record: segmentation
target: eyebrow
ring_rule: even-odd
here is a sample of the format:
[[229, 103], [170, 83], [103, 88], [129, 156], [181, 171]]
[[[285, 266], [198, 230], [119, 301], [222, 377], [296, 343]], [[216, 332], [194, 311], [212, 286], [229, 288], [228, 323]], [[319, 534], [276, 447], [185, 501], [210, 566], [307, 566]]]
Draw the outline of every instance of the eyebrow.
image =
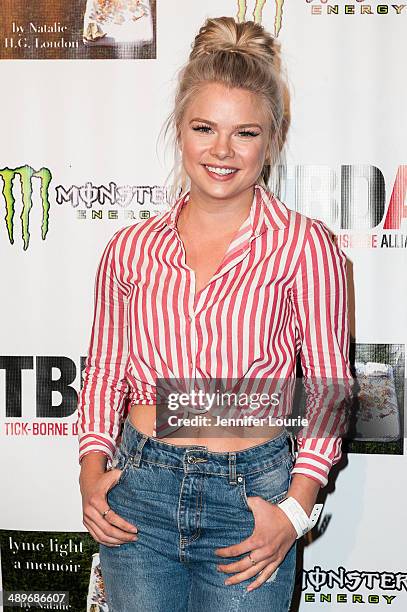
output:
[[[243, 128], [248, 127], [252, 127], [254, 126], [260, 128], [258, 129], [262, 129], [261, 125], [257, 123], [247, 123], [245, 124], [241, 124], [233, 126], [233, 129]], [[190, 120], [190, 123], [194, 121], [199, 121], [204, 123], [208, 123], [208, 124], [213, 126], [217, 126], [218, 125], [214, 122], [201, 118], [197, 117]]]

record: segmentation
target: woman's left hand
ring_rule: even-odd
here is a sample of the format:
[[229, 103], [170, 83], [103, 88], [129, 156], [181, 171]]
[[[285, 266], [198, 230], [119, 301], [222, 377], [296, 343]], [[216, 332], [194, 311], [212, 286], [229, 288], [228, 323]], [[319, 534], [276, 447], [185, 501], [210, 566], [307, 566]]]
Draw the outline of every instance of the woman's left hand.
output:
[[217, 564], [218, 570], [233, 575], [226, 580], [224, 584], [236, 584], [254, 576], [258, 576], [246, 589], [250, 591], [260, 586], [274, 573], [283, 560], [298, 536], [291, 522], [285, 514], [277, 505], [273, 504], [258, 496], [249, 496], [247, 499], [249, 506], [253, 513], [255, 522], [255, 526], [251, 535], [240, 543], [227, 547], [215, 549], [215, 554], [221, 557], [237, 556], [248, 553], [243, 559], [227, 564]]

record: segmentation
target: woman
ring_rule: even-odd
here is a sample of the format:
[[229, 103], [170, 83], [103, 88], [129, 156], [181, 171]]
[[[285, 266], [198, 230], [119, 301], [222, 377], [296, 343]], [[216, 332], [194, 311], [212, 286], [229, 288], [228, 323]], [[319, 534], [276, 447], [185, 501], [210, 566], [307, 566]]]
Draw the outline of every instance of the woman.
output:
[[[320, 486], [325, 486], [330, 468], [341, 457], [339, 431], [343, 418], [338, 406], [348, 393], [350, 380], [345, 259], [323, 223], [291, 211], [265, 187], [285, 139], [287, 104], [277, 42], [258, 24], [223, 17], [207, 20], [197, 36], [187, 65], [181, 72], [172, 117], [182, 158], [183, 193], [169, 212], [117, 231], [104, 250], [96, 278], [94, 323], [79, 402], [78, 418], [84, 524], [100, 546], [100, 558], [110, 612], [189, 610], [288, 610], [294, 586], [296, 540], [316, 522], [310, 519]], [[290, 435], [276, 418], [289, 412], [285, 403], [271, 407], [271, 400], [255, 414], [274, 416], [259, 427], [234, 427], [229, 420], [220, 427], [169, 418], [169, 411], [158, 409], [157, 380], [176, 380], [180, 391], [194, 388], [190, 381], [293, 381], [299, 351], [305, 379], [314, 383], [308, 399], [309, 433], [317, 431], [319, 436], [298, 435], [296, 462]], [[318, 392], [318, 377], [344, 381], [325, 392]], [[185, 178], [190, 179], [190, 188], [185, 190]], [[226, 414], [237, 415], [236, 407]]]

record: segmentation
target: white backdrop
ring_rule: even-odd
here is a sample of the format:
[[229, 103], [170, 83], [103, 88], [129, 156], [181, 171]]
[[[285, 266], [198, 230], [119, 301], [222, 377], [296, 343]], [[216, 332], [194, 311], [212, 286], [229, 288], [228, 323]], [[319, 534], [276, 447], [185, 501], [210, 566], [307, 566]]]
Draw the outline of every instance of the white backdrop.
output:
[[[72, 430], [76, 413], [62, 419], [68, 426], [68, 436], [11, 435], [6, 423], [61, 422], [60, 418], [37, 418], [36, 386], [42, 384], [39, 356], [70, 359], [77, 368], [73, 388], [80, 389], [80, 357], [86, 355], [91, 327], [94, 276], [103, 248], [116, 229], [141, 219], [140, 210], [156, 214], [167, 206], [153, 199], [154, 187], [162, 187], [171, 166], [171, 150], [156, 149], [159, 131], [171, 107], [177, 68], [186, 61], [194, 35], [207, 16], [237, 15], [237, 0], [157, 1], [157, 58], [114, 60], [11, 60], [2, 62], [0, 169], [30, 165], [36, 170], [45, 167], [51, 171], [49, 225], [45, 239], [41, 238], [42, 209], [39, 179], [33, 179], [32, 207], [29, 219], [29, 246], [24, 250], [20, 217], [23, 193], [15, 180], [14, 244], [10, 240], [5, 219], [6, 199], [1, 193], [0, 249], [2, 265], [0, 404], [0, 460], [2, 467], [2, 502], [0, 506], [0, 530], [82, 531], [77, 438]], [[290, 81], [292, 119], [288, 143], [288, 179], [284, 203], [325, 221], [337, 235], [377, 235], [377, 247], [345, 248], [354, 284], [354, 322], [351, 329], [357, 344], [405, 344], [407, 340], [406, 299], [406, 248], [380, 247], [383, 234], [407, 238], [407, 224], [404, 219], [392, 229], [383, 229], [384, 218], [375, 228], [369, 226], [367, 183], [355, 181], [354, 190], [341, 177], [341, 167], [376, 167], [384, 177], [384, 204], [387, 211], [399, 167], [405, 164], [407, 82], [405, 76], [407, 6], [398, 11], [388, 3], [387, 15], [376, 0], [346, 2], [355, 10], [345, 15], [345, 1], [335, 2], [339, 14], [328, 14], [330, 4], [317, 0], [285, 0], [279, 36]], [[362, 595], [365, 607], [406, 611], [407, 602], [405, 516], [406, 456], [400, 455], [348, 454], [348, 465], [340, 473], [323, 509], [323, 516], [332, 515], [324, 534], [305, 548], [303, 563], [310, 581], [300, 596], [300, 610], [353, 609], [352, 593]], [[139, 187], [138, 196], [128, 206], [101, 204], [96, 193], [92, 209], [62, 196], [62, 188], [108, 185], [112, 182], [119, 186]], [[15, 397], [17, 383], [10, 370], [11, 356], [33, 360], [21, 373], [21, 415], [6, 417], [6, 390]], [[329, 587], [324, 573], [340, 569], [359, 572], [364, 581]], [[273, 33], [276, 2], [266, 0], [262, 23]], [[335, 207], [342, 211], [349, 201], [354, 208], [352, 226], [342, 226]], [[365, 582], [368, 571], [377, 573], [369, 589]], [[51, 397], [54, 407], [61, 403], [61, 395], [54, 391]], [[332, 594], [332, 603], [320, 602], [320, 593]], [[247, 19], [251, 19], [254, 1], [247, 1]], [[346, 603], [336, 602], [337, 594], [347, 595]], [[92, 211], [103, 211], [103, 218], [91, 218]], [[117, 218], [108, 218], [107, 210], [116, 211]], [[407, 187], [400, 185], [403, 204]], [[3, 357], [9, 357], [7, 375]], [[124, 216], [133, 210], [134, 219]]]

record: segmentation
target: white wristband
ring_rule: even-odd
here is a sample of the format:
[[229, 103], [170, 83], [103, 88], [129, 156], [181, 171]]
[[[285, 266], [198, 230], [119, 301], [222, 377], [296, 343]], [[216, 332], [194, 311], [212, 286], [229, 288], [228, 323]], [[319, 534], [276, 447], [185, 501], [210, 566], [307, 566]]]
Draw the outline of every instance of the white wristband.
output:
[[297, 539], [301, 537], [313, 528], [317, 521], [322, 510], [323, 504], [315, 504], [309, 517], [296, 499], [292, 497], [289, 497], [277, 504], [286, 515], [292, 523], [297, 533]]

